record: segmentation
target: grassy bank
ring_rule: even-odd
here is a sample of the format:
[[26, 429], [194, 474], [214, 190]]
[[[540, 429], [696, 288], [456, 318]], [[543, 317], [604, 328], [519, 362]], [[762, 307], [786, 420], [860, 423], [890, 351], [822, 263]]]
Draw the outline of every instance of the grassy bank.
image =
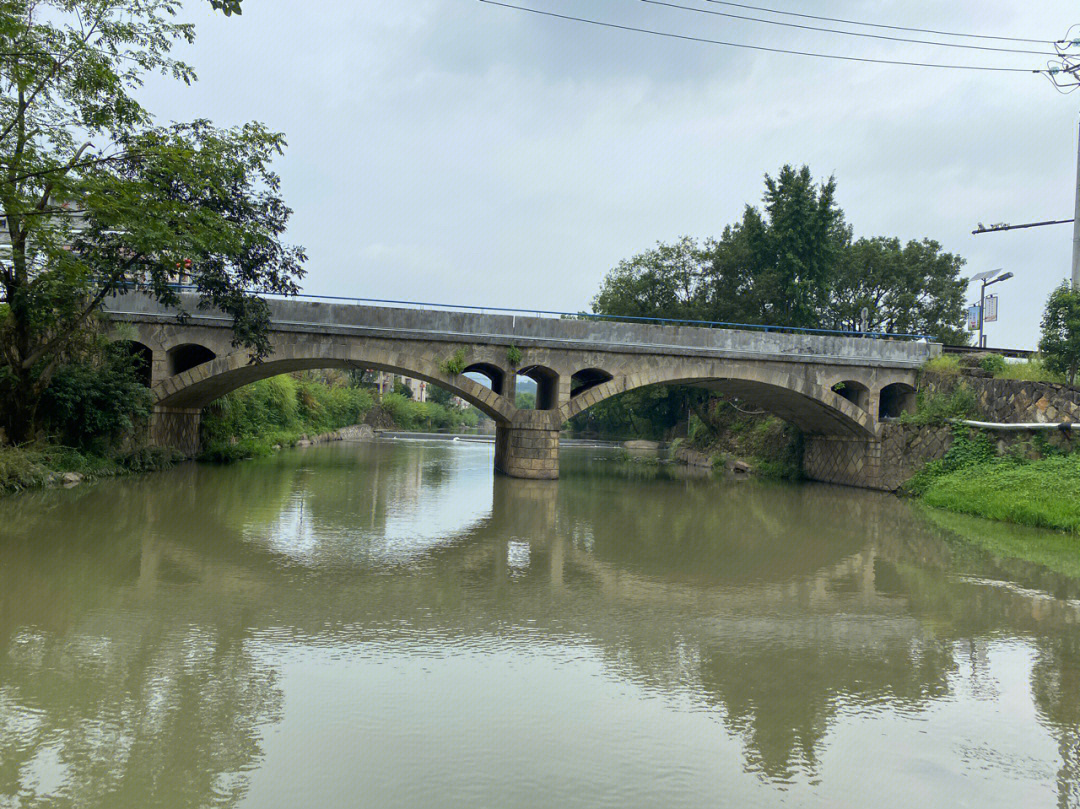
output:
[[328, 380], [306, 375], [282, 375], [253, 383], [224, 396], [205, 408], [202, 421], [202, 460], [223, 462], [270, 453], [276, 445], [292, 446], [303, 437], [324, 433], [362, 422], [374, 403], [373, 394], [367, 389], [348, 385], [332, 377]]
[[802, 477], [802, 438], [798, 430], [775, 416], [738, 407], [728, 400], [717, 397], [709, 402], [701, 415], [692, 415], [689, 420], [687, 437], [673, 443], [672, 454], [679, 445], [697, 451], [709, 458], [714, 469], [721, 470], [730, 462], [741, 461], [749, 465], [755, 474], [771, 479], [797, 480]]
[[274, 377], [254, 383], [224, 396], [205, 409], [202, 421], [203, 460], [222, 462], [268, 454], [277, 446], [293, 446], [301, 439], [326, 433], [363, 422], [376, 408], [400, 430], [442, 430], [476, 426], [479, 414], [471, 408], [466, 410], [433, 402], [418, 402], [398, 393], [388, 393], [379, 398], [373, 389], [350, 384], [349, 378], [335, 371]]
[[905, 491], [920, 497], [928, 505], [956, 512], [1024, 525], [1080, 533], [1080, 453], [1067, 453], [1045, 446], [1041, 447], [1042, 458], [1032, 460], [1019, 448], [1011, 454], [999, 457], [995, 441], [986, 433], [957, 426], [952, 445], [944, 457], [928, 464], [906, 484]]
[[1075, 454], [1025, 462], [1001, 460], [966, 467], [937, 477], [926, 483], [922, 495], [924, 502], [934, 507], [1018, 524], [1080, 533], [1080, 454]]
[[133, 453], [113, 456], [104, 456], [61, 446], [40, 445], [29, 447], [0, 447], [0, 494], [10, 494], [60, 483], [65, 473], [74, 473], [87, 480], [166, 469], [176, 464], [182, 457], [179, 453], [165, 449], [143, 449]]

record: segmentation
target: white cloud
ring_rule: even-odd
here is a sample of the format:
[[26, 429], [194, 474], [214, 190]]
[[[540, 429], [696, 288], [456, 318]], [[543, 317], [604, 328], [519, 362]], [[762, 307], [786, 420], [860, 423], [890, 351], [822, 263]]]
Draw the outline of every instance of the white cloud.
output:
[[[1068, 271], [1071, 234], [1066, 226], [973, 238], [975, 223], [1066, 217], [1071, 211], [1076, 148], [1076, 103], [1056, 95], [1042, 77], [910, 69], [761, 54], [579, 26], [462, 0], [377, 4], [324, 1], [302, 14], [283, 0], [258, 0], [239, 18], [225, 19], [191, 6], [201, 37], [187, 56], [203, 79], [193, 90], [151, 82], [146, 101], [166, 118], [210, 117], [224, 124], [257, 118], [286, 133], [291, 147], [279, 165], [288, 201], [296, 211], [290, 234], [311, 256], [306, 287], [311, 292], [570, 310], [587, 305], [607, 268], [658, 240], [715, 234], [761, 196], [763, 175], [786, 163], [808, 163], [819, 178], [836, 173], [840, 201], [858, 234], [934, 238], [968, 259], [970, 272], [1005, 265], [1018, 279], [1000, 287], [1002, 319], [990, 336], [991, 342], [1033, 346], [1044, 298]], [[886, 58], [912, 56], [940, 61], [1041, 66], [1039, 58], [898, 45], [707, 18], [624, 0], [534, 0], [539, 7], [722, 38]], [[968, 31], [1058, 37], [1071, 23], [1072, 3], [1041, 3], [1038, 16], [1010, 2], [935, 4], [853, 1], [830, 5], [839, 16]]]

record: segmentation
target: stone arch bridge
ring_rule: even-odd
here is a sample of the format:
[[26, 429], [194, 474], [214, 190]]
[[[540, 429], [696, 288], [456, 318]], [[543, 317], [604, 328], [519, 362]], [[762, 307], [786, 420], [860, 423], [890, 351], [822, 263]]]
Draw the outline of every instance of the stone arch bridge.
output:
[[[272, 353], [260, 364], [251, 363], [247, 352], [232, 346], [231, 320], [221, 313], [199, 310], [195, 295], [181, 296], [185, 320], [143, 295], [130, 294], [111, 299], [106, 308], [116, 334], [131, 340], [148, 361], [155, 411], [151, 428], [153, 441], [194, 454], [198, 450], [201, 409], [226, 393], [262, 378], [305, 369], [346, 368], [386, 370], [441, 385], [487, 414], [496, 422], [495, 467], [509, 477], [558, 478], [558, 432], [566, 420], [611, 396], [656, 383], [700, 386], [735, 395], [800, 427], [807, 434], [806, 471], [810, 478], [877, 488], [882, 475], [881, 421], [913, 406], [917, 368], [942, 348], [929, 342], [849, 336], [631, 323], [575, 318], [562, 319], [333, 303], [298, 299], [270, 300]], [[520, 410], [514, 406], [517, 375], [531, 377], [537, 384], [536, 410]], [[447, 373], [446, 360], [464, 354], [465, 373]], [[488, 378], [488, 387], [464, 375], [471, 371]]]

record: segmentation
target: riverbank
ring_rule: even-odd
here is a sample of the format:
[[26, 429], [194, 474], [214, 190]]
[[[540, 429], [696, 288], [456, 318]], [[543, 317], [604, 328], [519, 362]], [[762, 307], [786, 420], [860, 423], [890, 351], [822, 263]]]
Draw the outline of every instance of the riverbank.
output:
[[954, 512], [1022, 525], [1080, 533], [1080, 452], [1067, 455], [1058, 455], [1029, 461], [1003, 457], [961, 465], [948, 472], [940, 462], [928, 465], [928, 469], [913, 478], [908, 488], [928, 505]]
[[204, 450], [198, 459], [222, 463], [268, 454], [278, 449], [316, 442], [321, 437], [326, 438], [342, 428], [365, 424], [375, 429], [424, 430], [456, 429], [476, 426], [479, 418], [477, 411], [431, 402], [417, 402], [395, 392], [380, 395], [371, 388], [351, 384], [351, 379], [338, 371], [280, 376], [254, 383], [224, 396], [205, 409], [201, 429]]
[[181, 454], [169, 449], [147, 448], [131, 453], [109, 457], [92, 454], [65, 447], [45, 445], [26, 447], [0, 447], [0, 496], [51, 486], [75, 486], [87, 481], [167, 469], [184, 459]]
[[904, 484], [903, 490], [935, 508], [1021, 525], [1080, 533], [1080, 455], [1075, 434], [1067, 429], [1013, 430], [1005, 432], [966, 425], [960, 422], [972, 419], [998, 424], [1055, 424], [1080, 418], [1080, 391], [1056, 381], [1037, 378], [1038, 363], [1027, 363], [1022, 373], [990, 374], [986, 366], [994, 367], [992, 354], [977, 361], [974, 369], [959, 364], [957, 372], [942, 374], [935, 366], [921, 376], [917, 412], [902, 419], [925, 439], [933, 432], [943, 454], [929, 461]]

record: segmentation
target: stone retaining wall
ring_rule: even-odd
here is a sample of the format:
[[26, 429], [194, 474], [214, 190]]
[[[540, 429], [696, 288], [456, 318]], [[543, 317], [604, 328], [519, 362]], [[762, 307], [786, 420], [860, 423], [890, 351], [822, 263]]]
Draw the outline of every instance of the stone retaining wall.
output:
[[[881, 424], [881, 442], [855, 440], [826, 436], [806, 436], [803, 470], [809, 479], [894, 492], [929, 462], [943, 457], [953, 443], [953, 428], [949, 426], [919, 426], [888, 422]], [[1080, 420], [1080, 390], [1060, 384], [963, 376], [948, 377], [927, 373], [920, 382], [921, 391], [929, 395], [950, 393], [962, 382], [974, 392], [978, 410], [976, 419], [996, 423], [1056, 423]], [[1038, 457], [1040, 443], [1069, 448], [1078, 440], [1073, 434], [1055, 430], [988, 432], [995, 437], [998, 453], [1019, 452], [1028, 457]]]
[[959, 384], [964, 383], [974, 392], [981, 420], [1001, 423], [1037, 423], [1080, 422], [1080, 390], [1056, 383], [972, 377], [967, 375], [947, 377], [936, 374], [925, 374], [920, 383], [920, 389], [929, 394], [950, 392]]

